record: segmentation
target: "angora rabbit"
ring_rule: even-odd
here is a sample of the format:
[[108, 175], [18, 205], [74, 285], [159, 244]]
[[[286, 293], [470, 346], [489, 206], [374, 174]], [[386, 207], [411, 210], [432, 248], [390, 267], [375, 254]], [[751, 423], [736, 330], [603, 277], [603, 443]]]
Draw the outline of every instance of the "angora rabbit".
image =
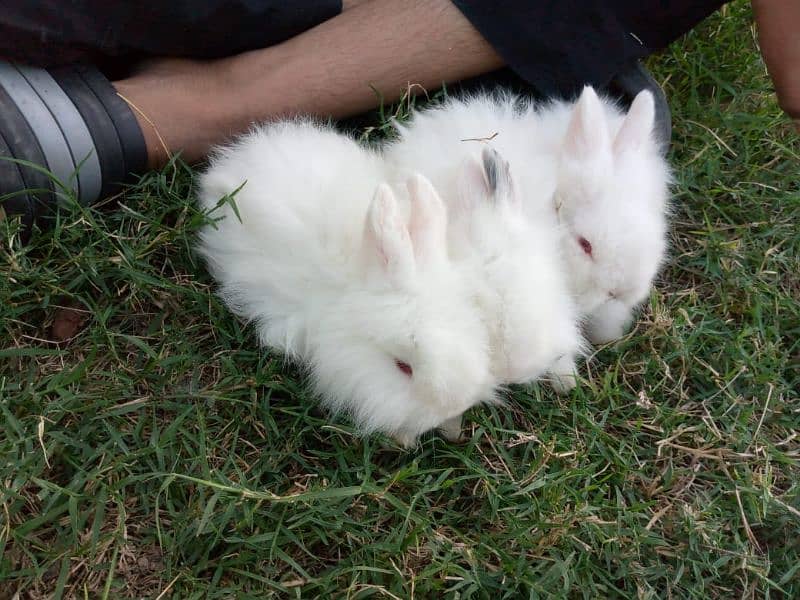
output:
[[557, 185], [554, 198], [558, 218], [566, 230], [564, 250], [582, 310], [588, 315], [587, 332], [590, 341], [602, 343], [621, 337], [636, 307], [647, 298], [654, 279], [665, 257], [670, 173], [654, 133], [654, 102], [650, 91], [639, 92], [625, 116], [613, 104], [598, 97], [592, 89], [586, 87], [569, 120], [559, 158]]
[[492, 372], [502, 383], [529, 383], [550, 372], [555, 387], [562, 390], [574, 387], [574, 358], [581, 352], [582, 340], [579, 329], [577, 310], [572, 301], [560, 262], [557, 230], [526, 219], [509, 164], [493, 148], [474, 145], [462, 163], [452, 170], [452, 181], [444, 184], [444, 189], [456, 188], [456, 193], [444, 197], [450, 213], [449, 245], [454, 259], [465, 261], [472, 269], [472, 280], [489, 328], [492, 357]]
[[635, 306], [644, 300], [665, 254], [669, 168], [661, 156], [653, 130], [654, 112], [652, 95], [647, 90], [638, 94], [626, 116], [611, 100], [599, 98], [592, 88], [586, 87], [577, 102], [553, 102], [536, 105], [511, 95], [481, 95], [461, 100], [450, 100], [439, 107], [417, 112], [409, 124], [398, 126], [399, 139], [386, 147], [387, 160], [407, 171], [418, 171], [426, 175], [445, 197], [454, 187], [451, 165], [470, 153], [478, 141], [489, 143], [509, 161], [519, 187], [517, 191], [531, 221], [560, 230], [561, 250], [571, 289], [581, 314], [587, 318], [587, 331], [591, 341], [602, 342], [621, 336]]
[[[451, 439], [460, 433], [460, 415], [476, 403], [493, 399], [494, 381], [489, 372], [488, 336], [463, 267], [451, 261], [446, 250], [447, 215], [441, 200], [429, 182], [417, 174], [409, 178], [406, 189], [393, 189], [383, 182], [385, 174], [380, 157], [332, 130], [303, 120], [261, 127], [216, 154], [200, 182], [199, 203], [206, 211], [218, 206], [221, 220], [202, 229], [200, 249], [221, 289], [222, 296], [233, 311], [257, 324], [262, 343], [304, 364], [326, 408], [349, 412], [364, 432], [383, 431], [406, 445], [413, 445], [421, 433], [440, 426]], [[236, 208], [219, 200], [241, 187], [233, 200]]]

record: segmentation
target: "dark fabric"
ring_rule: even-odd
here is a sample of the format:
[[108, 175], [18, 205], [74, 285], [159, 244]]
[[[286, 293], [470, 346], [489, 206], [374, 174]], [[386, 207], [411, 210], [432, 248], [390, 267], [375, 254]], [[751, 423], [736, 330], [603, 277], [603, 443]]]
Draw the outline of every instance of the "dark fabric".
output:
[[[168, 2], [113, 2], [106, 0], [0, 0], [0, 58], [46, 66], [76, 62], [94, 62], [103, 67], [150, 56], [220, 57], [279, 43], [340, 13], [342, 0], [175, 0]], [[568, 96], [587, 83], [601, 88], [630, 63], [665, 47], [725, 3], [720, 0], [655, 0], [634, 2], [621, 0], [451, 0], [508, 62], [511, 69], [545, 96]]]
[[620, 0], [550, 0], [530, 1], [500, 0], [492, 2], [481, 0], [451, 0], [481, 33], [517, 74], [533, 86], [543, 96], [572, 96], [585, 84], [604, 88], [615, 75], [633, 62], [669, 45], [725, 3], [719, 0], [657, 0], [635, 2]]
[[151, 56], [210, 58], [220, 57], [276, 44], [309, 29], [341, 12], [341, 0], [178, 0], [141, 2], [101, 0], [2, 0], [0, 11], [0, 58], [45, 67], [78, 62], [130, 61]]

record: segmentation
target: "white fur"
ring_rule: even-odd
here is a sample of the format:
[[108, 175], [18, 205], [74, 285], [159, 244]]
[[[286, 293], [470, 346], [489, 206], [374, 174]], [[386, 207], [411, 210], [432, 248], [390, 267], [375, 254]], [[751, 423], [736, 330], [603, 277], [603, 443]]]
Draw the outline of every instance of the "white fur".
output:
[[[385, 149], [386, 161], [402, 173], [419, 170], [435, 182], [450, 210], [452, 223], [449, 238], [452, 255], [472, 265], [474, 285], [489, 327], [492, 353], [492, 373], [504, 383], [529, 383], [550, 371], [559, 390], [574, 386], [574, 360], [583, 347], [576, 311], [561, 264], [558, 228], [549, 223], [543, 225], [525, 217], [516, 170], [497, 152], [481, 142], [460, 142], [464, 137], [491, 136], [490, 124], [500, 116], [514, 118], [511, 105], [477, 104], [471, 106], [452, 104], [447, 108], [465, 109], [465, 118], [437, 110], [418, 114], [410, 129], [401, 128], [401, 140]], [[485, 116], [484, 128], [472, 125]], [[441, 116], [455, 117], [451, 120], [439, 120]]]
[[[199, 203], [205, 211], [214, 208], [222, 197], [243, 186], [234, 198], [241, 223], [229, 203], [223, 203], [214, 214], [224, 218], [202, 230], [200, 248], [228, 306], [241, 316], [256, 323], [262, 343], [306, 365], [317, 392], [329, 410], [349, 412], [364, 431], [388, 432], [406, 444], [413, 444], [420, 434], [439, 425], [452, 429], [451, 422], [476, 403], [492, 399], [494, 380], [490, 377], [487, 334], [462, 267], [450, 261], [446, 248], [447, 216], [442, 202], [428, 182], [417, 176], [408, 180], [408, 191], [382, 183], [386, 176], [380, 157], [330, 129], [304, 120], [260, 127], [231, 146], [218, 151], [200, 182]], [[398, 369], [395, 359], [408, 363], [414, 369], [411, 378]]]
[[[559, 159], [556, 199], [559, 217], [566, 230], [565, 254], [582, 311], [589, 316], [587, 330], [590, 340], [596, 343], [611, 341], [622, 335], [636, 307], [647, 298], [654, 279], [665, 257], [670, 174], [667, 163], [661, 156], [653, 130], [654, 106], [652, 95], [645, 91], [637, 95], [626, 117], [609, 101], [600, 99], [591, 88], [586, 88], [573, 110]], [[577, 242], [579, 236], [589, 240], [593, 248], [592, 257], [588, 257]]]
[[[653, 101], [650, 92], [639, 93], [626, 117], [611, 100], [600, 98], [588, 86], [577, 102], [549, 102], [538, 106], [509, 95], [482, 95], [462, 100], [451, 100], [440, 107], [416, 113], [409, 125], [399, 125], [399, 140], [389, 145], [385, 153], [389, 161], [406, 170], [420, 170], [446, 196], [459, 185], [452, 165], [473, 152], [475, 144], [489, 144], [508, 160], [529, 221], [559, 231], [561, 253], [570, 287], [581, 314], [588, 320], [587, 332], [593, 342], [603, 342], [621, 335], [635, 307], [645, 299], [665, 254], [669, 169], [661, 155], [653, 131]], [[584, 237], [592, 244], [592, 257], [587, 256], [577, 239]], [[536, 277], [535, 267], [531, 267], [531, 277]]]

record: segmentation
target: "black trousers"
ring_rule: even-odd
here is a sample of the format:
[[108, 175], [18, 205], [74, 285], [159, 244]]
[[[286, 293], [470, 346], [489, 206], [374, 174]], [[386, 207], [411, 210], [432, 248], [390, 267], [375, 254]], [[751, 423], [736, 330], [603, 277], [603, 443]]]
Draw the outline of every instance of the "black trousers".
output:
[[[340, 13], [342, 0], [172, 0], [168, 2], [89, 0], [3, 0], [0, 12], [0, 58], [46, 67], [66, 63], [89, 61], [112, 73], [149, 56], [176, 56], [210, 59], [277, 44]], [[517, 74], [544, 96], [568, 96], [587, 83], [603, 88], [625, 65], [667, 46], [723, 4], [720, 0], [528, 0], [452, 0]]]

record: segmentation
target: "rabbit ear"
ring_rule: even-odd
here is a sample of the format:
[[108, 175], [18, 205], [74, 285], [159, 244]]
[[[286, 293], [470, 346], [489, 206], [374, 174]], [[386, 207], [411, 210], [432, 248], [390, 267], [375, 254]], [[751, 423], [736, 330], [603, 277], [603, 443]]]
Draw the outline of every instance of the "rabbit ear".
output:
[[513, 185], [509, 163], [493, 148], [487, 146], [483, 149], [481, 158], [483, 171], [487, 186], [487, 195], [497, 201], [504, 201], [514, 199], [513, 189]]
[[564, 142], [564, 153], [566, 157], [576, 160], [598, 159], [610, 154], [611, 144], [603, 108], [601, 101], [592, 87], [586, 85], [573, 111]]
[[369, 208], [366, 225], [366, 244], [369, 250], [373, 251], [381, 270], [386, 273], [395, 284], [402, 285], [411, 281], [414, 276], [415, 268], [412, 244], [408, 231], [400, 216], [396, 199], [390, 187], [382, 182], [377, 188]]
[[471, 210], [479, 201], [500, 202], [513, 198], [512, 190], [513, 186], [509, 164], [497, 151], [487, 146], [483, 148], [480, 158], [474, 155], [468, 156], [462, 165], [461, 170], [462, 192], [459, 196], [460, 208], [466, 211]]
[[614, 154], [617, 156], [625, 152], [639, 149], [651, 139], [655, 120], [655, 108], [653, 94], [648, 90], [643, 90], [635, 97], [619, 131], [616, 136], [613, 145]]
[[446, 246], [447, 242], [447, 215], [445, 206], [441, 198], [430, 181], [420, 174], [415, 174], [407, 182], [407, 187], [409, 192], [410, 210], [409, 231], [417, 260], [421, 263], [444, 260], [447, 254]]

